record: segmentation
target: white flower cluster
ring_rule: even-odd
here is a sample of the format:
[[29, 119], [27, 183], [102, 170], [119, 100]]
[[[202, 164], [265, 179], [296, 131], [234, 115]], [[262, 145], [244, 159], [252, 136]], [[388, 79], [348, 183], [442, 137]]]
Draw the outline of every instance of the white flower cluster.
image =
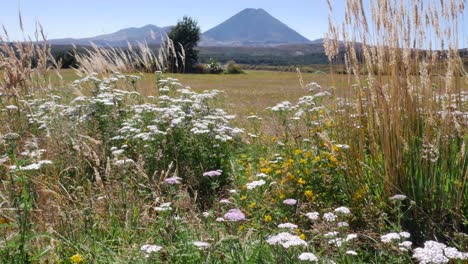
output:
[[154, 208], [155, 210], [156, 211], [160, 211], [158, 212], [164, 211], [168, 211], [172, 210], [171, 203], [169, 202], [165, 203], [162, 203], [161, 205]]
[[257, 187], [264, 185], [266, 182], [263, 180], [259, 180], [257, 181], [253, 181], [251, 182], [246, 184], [246, 188], [249, 190], [255, 189]]
[[447, 263], [451, 260], [468, 260], [468, 253], [459, 251], [455, 248], [451, 247], [447, 247], [445, 244], [434, 241], [426, 241], [423, 248], [418, 248], [414, 249], [413, 258], [417, 260], [421, 264], [432, 264]]
[[283, 224], [279, 224], [278, 227], [279, 228], [290, 229], [294, 229], [298, 228], [298, 226], [294, 224], [290, 223], [281, 223]]
[[268, 244], [273, 245], [280, 245], [284, 247], [284, 248], [288, 248], [294, 246], [306, 246], [308, 245], [306, 241], [302, 240], [299, 236], [291, 234], [287, 232], [283, 232], [276, 235], [268, 237], [266, 241]]
[[303, 261], [316, 262], [318, 261], [318, 259], [313, 253], [305, 252], [299, 255], [298, 259]]

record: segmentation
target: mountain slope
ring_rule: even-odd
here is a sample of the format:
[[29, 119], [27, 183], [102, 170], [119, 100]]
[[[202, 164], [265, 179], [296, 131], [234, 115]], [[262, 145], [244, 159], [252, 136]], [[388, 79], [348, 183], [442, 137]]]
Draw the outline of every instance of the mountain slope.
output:
[[201, 46], [262, 46], [288, 44], [301, 44], [310, 43], [310, 41], [262, 9], [257, 9], [247, 8], [227, 20], [219, 25], [205, 32], [202, 38]]
[[94, 43], [100, 46], [126, 46], [128, 41], [132, 44], [139, 42], [145, 42], [145, 41], [149, 44], [160, 44], [166, 38], [166, 34], [170, 29], [172, 27], [167, 27], [161, 28], [154, 25], [147, 25], [140, 28], [135, 28], [135, 27], [123, 29], [113, 33], [101, 35], [89, 38], [76, 39], [70, 38], [50, 40], [49, 42], [52, 44], [61, 45], [67, 45], [71, 44], [80, 45], [90, 45], [90, 43]]

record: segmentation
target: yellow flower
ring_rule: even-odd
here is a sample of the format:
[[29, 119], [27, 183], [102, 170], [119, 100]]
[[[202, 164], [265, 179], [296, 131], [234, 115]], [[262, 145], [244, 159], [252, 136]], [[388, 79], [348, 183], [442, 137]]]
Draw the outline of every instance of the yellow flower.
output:
[[302, 154], [302, 150], [298, 149], [297, 148], [294, 152], [294, 155], [298, 155]]
[[307, 160], [305, 159], [300, 159], [300, 164], [306, 164], [307, 162]]
[[289, 173], [288, 174], [287, 176], [289, 181], [291, 181], [295, 179], [295, 176]]
[[244, 225], [240, 225], [239, 227], [239, 231], [243, 231], [244, 229]]
[[320, 156], [316, 156], [314, 159], [314, 162], [317, 162], [321, 160]]
[[333, 149], [335, 152], [339, 152], [340, 149], [339, 148], [337, 145], [333, 145]]
[[265, 215], [264, 220], [266, 222], [268, 222], [272, 220], [272, 217], [269, 215]]
[[338, 161], [336, 157], [332, 155], [329, 157], [329, 159], [330, 163], [334, 163], [334, 164], [338, 163]]
[[305, 240], [306, 238], [305, 234], [302, 233], [299, 235], [300, 239]]
[[275, 142], [277, 138], [275, 137], [271, 137], [271, 142]]
[[268, 174], [272, 172], [272, 169], [270, 168], [262, 168], [261, 171], [263, 173]]
[[249, 206], [250, 208], [254, 208], [256, 206], [256, 202], [252, 202]]
[[277, 174], [281, 174], [283, 172], [280, 170], [276, 170], [275, 173]]
[[280, 192], [279, 197], [280, 199], [284, 199], [285, 198], [285, 194], [281, 193]]
[[310, 190], [306, 190], [304, 193], [305, 196], [309, 198], [312, 197], [313, 197], [313, 192]]
[[248, 197], [244, 195], [240, 197], [240, 200], [246, 200], [247, 198]]
[[73, 263], [79, 264], [83, 264], [85, 263], [85, 259], [79, 254], [76, 254], [70, 257], [70, 261]]
[[312, 152], [311, 151], [307, 151], [305, 154], [306, 159], [307, 158], [310, 158], [312, 156]]
[[298, 184], [302, 185], [306, 183], [306, 181], [301, 178], [299, 178], [297, 182]]

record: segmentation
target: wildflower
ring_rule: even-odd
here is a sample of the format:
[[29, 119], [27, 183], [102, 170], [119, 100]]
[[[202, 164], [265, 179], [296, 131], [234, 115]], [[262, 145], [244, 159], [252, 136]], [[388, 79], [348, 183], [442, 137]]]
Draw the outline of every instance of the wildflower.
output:
[[7, 105], [5, 108], [9, 110], [18, 110], [18, 107], [15, 105]]
[[256, 202], [252, 202], [249, 206], [249, 208], [254, 208], [256, 206]]
[[16, 140], [20, 138], [20, 135], [16, 133], [8, 133], [3, 136], [3, 140], [7, 141], [10, 140]]
[[356, 252], [352, 250], [349, 250], [345, 252], [347, 253], [345, 254], [350, 255], [357, 256], [358, 255], [357, 252]]
[[292, 229], [296, 229], [298, 226], [294, 224], [290, 223], [281, 223], [283, 224], [279, 224], [278, 227], [279, 228]]
[[334, 210], [337, 213], [341, 213], [345, 215], [347, 215], [351, 213], [351, 210], [350, 212], [349, 208], [342, 206], [343, 207], [339, 207]]
[[283, 232], [274, 236], [270, 236], [266, 241], [268, 244], [273, 245], [280, 245], [284, 247], [284, 248], [288, 248], [292, 246], [307, 246], [307, 242], [306, 242], [296, 235], [293, 235], [287, 232]]
[[414, 249], [413, 258], [415, 258], [418, 262], [422, 264], [437, 263], [448, 263], [452, 259], [464, 260], [468, 259], [468, 253], [459, 252], [457, 249], [448, 247], [444, 244], [434, 241], [426, 241], [423, 248], [418, 248]]
[[205, 242], [201, 241], [196, 241], [192, 243], [199, 249], [206, 249], [210, 247], [211, 246], [210, 243]]
[[389, 198], [390, 201], [402, 201], [406, 199], [407, 197], [407, 196], [400, 194], [396, 194], [398, 195], [395, 195]]
[[318, 259], [313, 253], [305, 252], [299, 255], [298, 259], [303, 261], [318, 262]]
[[272, 217], [269, 215], [265, 215], [264, 220], [266, 222], [268, 222], [272, 220]]
[[203, 173], [203, 176], [208, 177], [216, 177], [221, 175], [222, 174], [222, 170], [212, 170], [214, 171], [210, 171]]
[[336, 238], [331, 240], [330, 239], [329, 244], [334, 245], [338, 247], [341, 247], [343, 242], [343, 239], [339, 238]]
[[268, 177], [268, 175], [264, 173], [260, 173], [256, 175], [258, 178], [264, 178]]
[[211, 213], [207, 211], [202, 213], [203, 217], [207, 218], [211, 216]]
[[182, 179], [182, 178], [176, 176], [174, 177], [168, 178], [164, 180], [164, 182], [171, 185], [179, 184], [182, 182], [178, 181]]
[[76, 254], [70, 257], [70, 261], [73, 263], [79, 264], [83, 264], [85, 263], [85, 259], [79, 254]]
[[224, 216], [225, 219], [229, 221], [240, 221], [245, 220], [245, 216], [242, 212], [241, 210], [237, 209], [230, 209]]
[[218, 222], [224, 222], [225, 221], [224, 218], [220, 217], [218, 217], [218, 219], [217, 217], [215, 221]]
[[358, 236], [357, 234], [348, 234], [346, 238], [345, 239], [346, 242], [356, 239]]
[[155, 245], [147, 244], [142, 246], [141, 246], [140, 250], [145, 252], [146, 253], [146, 257], [149, 257], [150, 254], [154, 252], [159, 252], [162, 248], [161, 246]]
[[400, 238], [410, 238], [410, 233], [408, 232], [401, 232], [398, 234], [402, 237]]
[[403, 242], [398, 244], [401, 250], [402, 249], [411, 249], [412, 245], [412, 242], [410, 241], [405, 241]]
[[299, 178], [297, 182], [299, 185], [303, 185], [307, 182], [301, 178]]
[[340, 222], [336, 225], [339, 227], [347, 227], [350, 225], [346, 222]]
[[165, 203], [164, 203], [159, 206], [154, 208], [157, 211], [168, 211], [172, 209], [171, 207], [171, 203], [169, 202]]
[[236, 191], [238, 190], [232, 189], [228, 191], [230, 192], [229, 193], [233, 194], [238, 192]]
[[219, 202], [219, 203], [224, 204], [232, 204], [230, 203], [232, 202], [227, 199], [221, 199]]
[[249, 190], [251, 190], [259, 186], [261, 186], [265, 184], [266, 182], [264, 180], [260, 180], [258, 181], [254, 181], [246, 184], [246, 188]]
[[314, 196], [313, 191], [309, 190], [306, 190], [304, 193], [305, 196], [309, 199], [313, 199]]
[[302, 154], [302, 150], [298, 149], [297, 149], [295, 150], [294, 151], [294, 155], [298, 155]]
[[314, 221], [319, 219], [319, 213], [317, 212], [309, 212], [311, 213], [306, 213], [306, 215], [310, 220]]
[[301, 239], [305, 241], [306, 237], [305, 234], [301, 233], [299, 236]]
[[247, 198], [248, 197], [244, 195], [240, 197], [240, 200], [246, 200]]
[[296, 204], [297, 202], [297, 200], [293, 199], [287, 199], [283, 201], [283, 204], [290, 205], [291, 205], [291, 206]]
[[334, 222], [336, 220], [337, 216], [335, 214], [331, 213], [325, 213], [323, 216], [324, 220], [328, 222]]
[[400, 240], [401, 238], [401, 236], [397, 233], [387, 233], [389, 234], [382, 235], [381, 238], [380, 238], [383, 243], [389, 243], [393, 241], [394, 240]]
[[324, 234], [325, 239], [326, 238], [329, 238], [337, 236], [339, 233], [336, 231], [332, 231], [334, 232], [329, 232]]

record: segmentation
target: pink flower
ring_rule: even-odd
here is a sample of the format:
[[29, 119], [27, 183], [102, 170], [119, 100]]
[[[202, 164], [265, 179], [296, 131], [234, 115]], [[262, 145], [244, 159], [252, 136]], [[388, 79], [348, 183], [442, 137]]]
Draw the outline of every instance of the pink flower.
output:
[[287, 199], [283, 201], [283, 204], [290, 205], [295, 205], [297, 202], [297, 200], [293, 199]]
[[216, 170], [210, 171], [203, 173], [203, 176], [208, 177], [216, 177], [221, 175], [222, 174], [222, 170], [218, 170], [220, 169]]
[[165, 183], [173, 185], [182, 183], [179, 180], [183, 179], [181, 178], [176, 176], [174, 177], [168, 178], [164, 180]]
[[229, 221], [240, 221], [245, 220], [245, 216], [242, 212], [241, 210], [237, 209], [230, 209], [224, 216], [225, 219]]

